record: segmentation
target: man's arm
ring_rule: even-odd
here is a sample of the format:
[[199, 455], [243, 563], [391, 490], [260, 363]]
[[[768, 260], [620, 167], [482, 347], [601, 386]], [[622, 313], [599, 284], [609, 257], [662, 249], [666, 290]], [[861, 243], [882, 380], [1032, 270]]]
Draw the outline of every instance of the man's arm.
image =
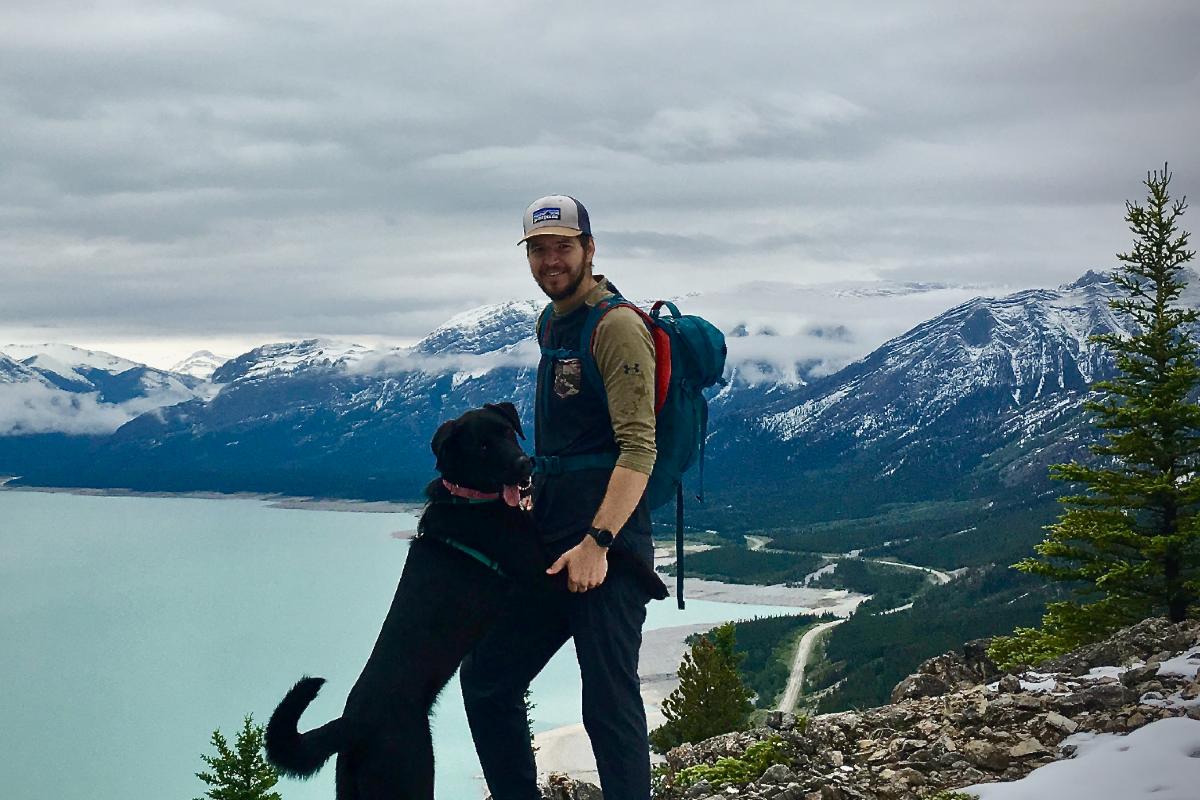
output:
[[644, 494], [650, 475], [620, 466], [615, 466], [609, 482], [606, 493], [593, 521], [593, 527], [611, 531], [617, 533], [625, 524], [636, 508]]

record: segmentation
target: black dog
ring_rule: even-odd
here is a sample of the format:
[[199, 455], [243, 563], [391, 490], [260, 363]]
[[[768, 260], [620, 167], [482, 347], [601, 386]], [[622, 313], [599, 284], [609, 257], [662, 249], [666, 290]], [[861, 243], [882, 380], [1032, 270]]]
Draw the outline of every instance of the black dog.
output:
[[[515, 581], [549, 592], [553, 583], [564, 589], [565, 571], [551, 579], [544, 573], [548, 563], [529, 514], [519, 506], [519, 486], [528, 485], [533, 465], [516, 440], [523, 435], [516, 410], [510, 403], [487, 404], [439, 427], [431, 444], [441, 476], [426, 487], [428, 502], [412, 542], [397, 590], [370, 658], [349, 695], [341, 717], [303, 735], [297, 731], [300, 716], [318, 692], [325, 679], [304, 677], [288, 692], [271, 717], [266, 730], [266, 757], [281, 773], [294, 777], [310, 777], [336, 752], [336, 795], [339, 800], [433, 800], [434, 766], [428, 716], [435, 699], [470, 650], [497, 618]], [[666, 596], [666, 588], [650, 568], [618, 555], [616, 562], [629, 562], [652, 597]]]

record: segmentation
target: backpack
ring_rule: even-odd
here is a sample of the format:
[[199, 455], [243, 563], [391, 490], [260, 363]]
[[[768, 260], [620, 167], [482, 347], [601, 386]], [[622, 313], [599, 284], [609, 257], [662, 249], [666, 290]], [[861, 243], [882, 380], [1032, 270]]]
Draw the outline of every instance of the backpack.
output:
[[[617, 307], [629, 307], [640, 316], [650, 331], [655, 351], [656, 460], [645, 494], [648, 507], [654, 509], [676, 499], [677, 602], [680, 609], [684, 609], [683, 588], [683, 475], [699, 461], [700, 467], [700, 488], [696, 499], [703, 503], [703, 460], [708, 420], [708, 404], [702, 390], [725, 382], [723, 375], [727, 350], [724, 337], [720, 330], [699, 316], [681, 314], [673, 302], [660, 300], [654, 303], [649, 314], [616, 293], [591, 308], [581, 331], [578, 350], [571, 353], [581, 359], [584, 377], [604, 397], [603, 381], [592, 353], [592, 345], [597, 325], [608, 312]], [[610, 455], [584, 455], [553, 458], [555, 470], [566, 471], [606, 466], [611, 468], [615, 461]], [[537, 326], [537, 338], [544, 355], [561, 356], [562, 352], [545, 349], [543, 338], [554, 307], [550, 303], [540, 315]], [[548, 471], [539, 458], [535, 470]], [[660, 314], [664, 307], [671, 313], [667, 317]]]

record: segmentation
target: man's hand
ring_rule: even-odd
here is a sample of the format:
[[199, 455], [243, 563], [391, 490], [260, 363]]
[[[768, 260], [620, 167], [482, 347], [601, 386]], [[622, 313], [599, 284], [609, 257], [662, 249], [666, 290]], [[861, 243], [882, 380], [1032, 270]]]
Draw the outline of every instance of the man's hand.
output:
[[605, 580], [607, 572], [607, 550], [599, 546], [591, 536], [585, 535], [581, 543], [562, 554], [546, 572], [551, 575], [558, 574], [565, 566], [568, 576], [567, 585], [570, 592], [582, 592], [598, 587]]

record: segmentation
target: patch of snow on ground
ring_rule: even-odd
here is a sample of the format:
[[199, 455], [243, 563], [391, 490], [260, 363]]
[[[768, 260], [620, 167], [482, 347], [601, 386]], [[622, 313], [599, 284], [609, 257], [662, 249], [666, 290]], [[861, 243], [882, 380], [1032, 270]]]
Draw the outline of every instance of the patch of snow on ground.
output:
[[[1058, 683], [1054, 675], [1044, 675], [1038, 672], [1029, 672], [1021, 674], [1021, 690], [1028, 692], [1053, 692]], [[1000, 681], [988, 683], [988, 690], [994, 692], [1000, 690]]]
[[1156, 674], [1163, 675], [1180, 675], [1192, 679], [1196, 679], [1200, 670], [1200, 647], [1195, 647], [1167, 661], [1162, 662]]
[[1007, 783], [978, 784], [959, 790], [984, 800], [1159, 800], [1196, 800], [1200, 792], [1200, 721], [1182, 717], [1156, 721], [1125, 736], [1110, 734], [1075, 735], [1064, 742], [1079, 747], [1074, 758], [1049, 764], [1034, 771], [1021, 780]]
[[1032, 692], [1051, 692], [1057, 687], [1057, 681], [1054, 676], [1046, 675], [1036, 672], [1030, 671], [1023, 674], [1029, 679], [1022, 679], [1020, 682], [1022, 690]]
[[1145, 666], [1144, 662], [1138, 661], [1127, 667], [1105, 666], [1092, 668], [1087, 674], [1081, 677], [1084, 679], [1097, 679], [1106, 677], [1117, 678], [1130, 669], [1139, 668]]
[[1140, 705], [1158, 708], [1173, 708], [1189, 709], [1195, 707], [1200, 707], [1200, 697], [1185, 699], [1181, 691], [1164, 698], [1159, 692], [1147, 692], [1138, 701]]

